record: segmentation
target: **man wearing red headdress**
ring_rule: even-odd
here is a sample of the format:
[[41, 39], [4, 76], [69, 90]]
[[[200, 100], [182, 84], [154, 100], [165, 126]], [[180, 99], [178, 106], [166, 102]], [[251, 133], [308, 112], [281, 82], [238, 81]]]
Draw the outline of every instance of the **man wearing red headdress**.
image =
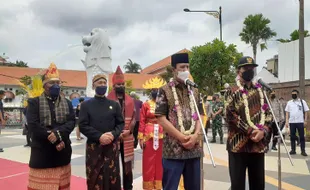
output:
[[125, 123], [124, 129], [120, 136], [120, 149], [122, 161], [123, 171], [123, 186], [124, 190], [129, 190], [133, 189], [133, 183], [132, 162], [134, 159], [134, 142], [133, 131], [135, 124], [135, 113], [134, 100], [130, 96], [125, 93], [125, 82], [123, 73], [119, 65], [116, 71], [114, 74], [112, 79], [113, 89], [108, 95], [108, 99], [114, 100], [120, 104], [122, 112], [124, 117]]

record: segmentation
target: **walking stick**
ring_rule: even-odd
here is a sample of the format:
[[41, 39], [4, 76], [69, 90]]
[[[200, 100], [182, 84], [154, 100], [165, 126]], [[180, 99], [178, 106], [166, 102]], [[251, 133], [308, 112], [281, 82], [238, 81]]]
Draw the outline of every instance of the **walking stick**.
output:
[[[203, 123], [199, 113], [199, 110], [194, 96], [192, 88], [189, 86], [188, 85], [188, 89], [191, 96], [194, 102], [195, 109], [198, 116], [201, 127], [201, 129], [203, 133], [210, 156], [213, 167], [216, 167], [216, 165], [214, 161], [213, 155], [209, 144], [205, 130], [203, 128]], [[204, 190], [204, 178], [203, 173], [204, 175], [203, 168], [203, 161], [204, 155], [203, 153], [200, 159], [200, 164], [201, 164], [200, 168], [201, 186], [200, 184], [201, 190]], [[203, 138], [202, 140], [202, 154], [203, 152]]]
[[278, 136], [275, 138], [278, 138], [279, 145], [278, 148], [278, 189], [280, 190], [282, 189], [281, 185], [281, 154], [280, 149], [281, 141], [282, 139], [283, 144], [289, 159], [292, 166], [294, 166], [290, 155], [289, 153], [283, 137], [282, 133], [278, 124], [278, 122], [275, 116], [269, 100], [266, 94], [265, 90], [263, 90], [263, 93], [267, 102], [275, 122], [278, 132]]

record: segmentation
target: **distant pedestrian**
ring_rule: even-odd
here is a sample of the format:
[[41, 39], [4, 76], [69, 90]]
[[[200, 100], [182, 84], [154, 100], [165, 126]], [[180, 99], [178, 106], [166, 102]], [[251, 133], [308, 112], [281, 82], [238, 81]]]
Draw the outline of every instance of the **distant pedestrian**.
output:
[[[1, 133], [1, 128], [5, 126], [6, 122], [5, 124], [4, 114], [4, 110], [2, 100], [4, 98], [5, 94], [6, 93], [2, 90], [0, 90], [0, 135]], [[0, 152], [4, 152], [3, 148], [0, 148]]]
[[293, 90], [292, 93], [292, 100], [290, 100], [287, 104], [285, 109], [286, 113], [286, 127], [290, 127], [291, 149], [290, 154], [292, 155], [296, 154], [296, 131], [298, 131], [300, 143], [301, 153], [301, 155], [306, 156], [307, 156], [307, 154], [305, 150], [305, 138], [304, 129], [307, 124], [307, 113], [309, 110], [307, 103], [303, 100], [299, 98], [299, 91], [297, 90]]

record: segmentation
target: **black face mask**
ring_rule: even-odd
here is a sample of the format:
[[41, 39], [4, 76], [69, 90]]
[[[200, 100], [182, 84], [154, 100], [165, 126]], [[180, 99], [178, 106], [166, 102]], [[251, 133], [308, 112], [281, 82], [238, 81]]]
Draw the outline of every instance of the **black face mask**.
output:
[[292, 94], [292, 98], [295, 99], [297, 99], [297, 94]]
[[275, 95], [271, 95], [271, 99], [275, 99], [276, 96]]
[[116, 87], [115, 89], [116, 93], [123, 94], [125, 93], [125, 87]]
[[244, 81], [249, 82], [254, 78], [254, 70], [252, 69], [248, 70], [247, 70], [242, 73], [242, 76], [241, 76]]
[[154, 99], [156, 99], [157, 95], [157, 91], [152, 91], [151, 93], [151, 97]]

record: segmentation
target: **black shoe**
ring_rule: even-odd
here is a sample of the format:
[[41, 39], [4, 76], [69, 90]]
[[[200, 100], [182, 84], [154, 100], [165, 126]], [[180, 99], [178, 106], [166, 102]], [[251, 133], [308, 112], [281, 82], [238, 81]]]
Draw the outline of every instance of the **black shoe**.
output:
[[308, 156], [306, 152], [304, 151], [300, 153], [302, 154], [301, 155], [306, 157], [307, 156]]
[[223, 139], [220, 139], [220, 144], [224, 144]]
[[289, 154], [292, 155], [296, 155], [296, 152], [294, 151], [290, 151]]
[[209, 143], [216, 143], [216, 140], [214, 139]]
[[0, 148], [0, 152], [4, 152], [3, 148]]
[[272, 150], [277, 151], [278, 149], [274, 146], [273, 145]]
[[24, 145], [24, 147], [29, 147], [29, 144], [25, 144], [27, 145]]

